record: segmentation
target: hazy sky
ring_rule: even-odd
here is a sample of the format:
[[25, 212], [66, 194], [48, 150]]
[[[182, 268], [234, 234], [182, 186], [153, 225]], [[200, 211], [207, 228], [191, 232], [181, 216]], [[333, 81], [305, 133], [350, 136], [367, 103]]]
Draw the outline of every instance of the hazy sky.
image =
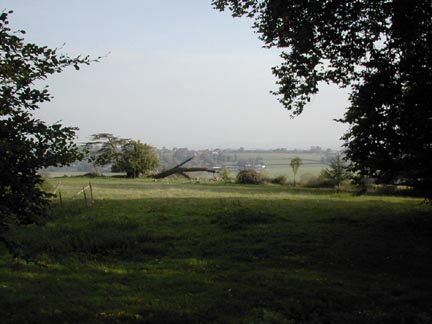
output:
[[135, 0], [112, 1], [106, 0], [0, 0], [0, 9], [15, 10], [10, 19], [12, 28], [26, 30], [25, 40], [52, 47], [60, 47], [65, 43], [62, 51], [71, 55], [88, 54], [94, 57], [108, 55], [100, 61], [78, 71], [71, 69], [48, 80], [54, 100], [37, 112], [38, 117], [49, 122], [61, 120], [65, 125], [79, 127], [79, 140], [84, 142], [91, 133], [109, 132], [121, 137], [134, 138], [158, 147], [221, 148], [306, 148], [317, 145], [327, 148], [339, 148], [346, 126], [332, 120], [342, 116], [348, 103], [346, 92], [334, 86], [324, 86], [301, 116], [293, 119], [269, 91], [277, 88], [270, 68], [279, 63], [278, 51], [265, 49], [251, 28], [251, 21], [245, 18], [233, 19], [228, 12], [220, 13], [212, 8], [209, 0], [167, 0], [163, 1]]

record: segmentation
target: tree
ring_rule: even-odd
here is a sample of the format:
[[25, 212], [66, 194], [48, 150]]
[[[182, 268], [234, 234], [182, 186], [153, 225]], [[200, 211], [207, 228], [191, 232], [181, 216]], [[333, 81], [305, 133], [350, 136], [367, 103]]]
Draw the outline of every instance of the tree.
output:
[[230, 9], [234, 16], [247, 16], [255, 19], [254, 27], [267, 47], [277, 47], [285, 50], [281, 53], [282, 65], [272, 68], [279, 87], [274, 93], [279, 96], [280, 102], [295, 115], [300, 114], [312, 95], [317, 94], [319, 82], [334, 83], [351, 89], [350, 104], [342, 121], [349, 125], [349, 130], [344, 136], [347, 157], [351, 162], [351, 170], [357, 172], [359, 178], [367, 176], [373, 177], [382, 182], [404, 183], [413, 187], [425, 195], [432, 196], [431, 186], [432, 174], [431, 160], [432, 152], [432, 81], [432, 6], [430, 0], [354, 0], [350, 1], [320, 0], [303, 1], [297, 0], [212, 0], [218, 10]]
[[153, 178], [158, 179], [160, 179], [168, 177], [172, 175], [177, 174], [189, 179], [192, 178], [187, 174], [190, 172], [208, 172], [213, 173], [217, 172], [213, 169], [209, 169], [204, 167], [184, 167], [182, 166], [194, 159], [194, 157], [192, 156], [174, 167], [167, 170], [163, 170], [163, 171], [154, 175]]
[[290, 161], [290, 165], [293, 171], [294, 177], [294, 186], [296, 186], [296, 175], [297, 173], [299, 168], [303, 163], [300, 157], [295, 157]]
[[342, 181], [347, 179], [351, 176], [350, 175], [348, 171], [348, 167], [346, 163], [339, 154], [337, 156], [331, 159], [329, 167], [323, 170], [323, 174], [325, 178], [330, 180], [333, 184], [335, 186], [339, 189], [342, 182]]
[[230, 182], [231, 180], [231, 175], [230, 170], [226, 167], [228, 166], [224, 166], [221, 171], [220, 174], [221, 178], [226, 182]]
[[421, 195], [432, 198], [432, 112], [432, 6], [429, 0], [427, 6], [417, 1], [400, 6], [398, 14], [395, 18], [392, 38], [388, 41], [393, 50], [377, 54], [375, 59], [363, 74], [363, 83], [354, 86], [351, 96], [351, 107], [346, 113], [343, 121], [349, 124], [350, 129], [344, 136], [347, 158], [352, 161], [352, 169], [358, 172], [357, 181], [365, 177], [375, 178], [378, 183], [401, 184], [411, 186]]
[[46, 79], [49, 75], [62, 72], [66, 67], [72, 66], [78, 69], [80, 64], [87, 64], [91, 62], [88, 57], [79, 56], [74, 58], [58, 53], [57, 49], [52, 49], [34, 44], [25, 43], [21, 36], [26, 33], [21, 30], [14, 32], [8, 27], [8, 16], [12, 11], [0, 13], [0, 169], [0, 231], [6, 229], [11, 222], [18, 223], [30, 223], [37, 222], [42, 219], [47, 208], [49, 195], [41, 187], [42, 180], [37, 170], [50, 166], [59, 166], [66, 165], [81, 157], [74, 142], [76, 128], [63, 126], [59, 123], [49, 125], [33, 116], [32, 112], [39, 108], [40, 104], [52, 100], [47, 88], [38, 88], [35, 83]]
[[118, 161], [118, 165], [113, 166], [118, 168], [118, 170], [126, 172], [128, 178], [133, 178], [139, 177], [142, 174], [147, 174], [159, 166], [159, 160], [155, 150], [151, 145], [144, 144], [139, 141], [130, 140], [125, 143], [122, 146], [120, 159]]
[[100, 176], [100, 167], [113, 163], [115, 165], [119, 165], [119, 161], [121, 156], [121, 146], [126, 143], [127, 143], [128, 139], [119, 138], [109, 133], [99, 133], [91, 135], [89, 143], [88, 141], [84, 146], [86, 151], [87, 159], [93, 165], [95, 174]]

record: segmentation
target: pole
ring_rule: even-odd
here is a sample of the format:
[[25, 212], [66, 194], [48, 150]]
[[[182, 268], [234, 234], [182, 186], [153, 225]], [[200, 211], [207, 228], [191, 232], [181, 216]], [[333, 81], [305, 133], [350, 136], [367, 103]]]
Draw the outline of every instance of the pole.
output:
[[85, 199], [86, 206], [87, 204], [87, 196], [85, 191], [85, 187], [83, 187], [84, 201]]
[[93, 191], [91, 182], [89, 182], [90, 193], [91, 199], [91, 203], [93, 203], [94, 202]]

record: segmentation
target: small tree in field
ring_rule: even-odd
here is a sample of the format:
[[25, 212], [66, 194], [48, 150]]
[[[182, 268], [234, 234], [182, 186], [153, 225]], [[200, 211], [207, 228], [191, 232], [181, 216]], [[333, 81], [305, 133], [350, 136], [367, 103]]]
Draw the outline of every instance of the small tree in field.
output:
[[118, 165], [114, 164], [113, 167], [120, 171], [125, 171], [128, 178], [134, 178], [138, 177], [143, 174], [147, 174], [159, 166], [159, 160], [156, 152], [154, 148], [148, 144], [144, 144], [139, 141], [130, 140], [122, 145], [121, 155], [118, 161]]
[[296, 175], [298, 171], [298, 170], [303, 163], [300, 157], [296, 157], [291, 160], [290, 165], [292, 169], [294, 176], [294, 186], [296, 186]]
[[330, 163], [329, 168], [324, 169], [323, 172], [324, 177], [328, 179], [338, 188], [340, 188], [340, 186], [343, 180], [345, 180], [349, 178], [350, 174], [347, 169], [349, 169], [347, 165], [340, 155], [337, 155], [337, 156], [332, 159], [331, 159]]
[[232, 181], [231, 180], [231, 175], [229, 169], [225, 166], [224, 166], [220, 174], [221, 178], [226, 182]]
[[82, 157], [74, 142], [76, 128], [64, 126], [58, 123], [49, 125], [33, 116], [33, 112], [42, 104], [51, 100], [47, 87], [41, 88], [35, 85], [37, 82], [44, 81], [49, 75], [62, 72], [66, 68], [71, 66], [78, 70], [80, 64], [90, 64], [89, 58], [80, 56], [73, 58], [58, 53], [56, 49], [52, 49], [25, 42], [20, 36], [26, 33], [22, 31], [13, 32], [8, 26], [8, 16], [12, 11], [0, 13], [0, 232], [8, 227], [12, 222], [20, 224], [38, 222], [43, 218], [48, 202], [49, 195], [41, 187], [42, 180], [37, 171], [43, 167], [67, 165]]

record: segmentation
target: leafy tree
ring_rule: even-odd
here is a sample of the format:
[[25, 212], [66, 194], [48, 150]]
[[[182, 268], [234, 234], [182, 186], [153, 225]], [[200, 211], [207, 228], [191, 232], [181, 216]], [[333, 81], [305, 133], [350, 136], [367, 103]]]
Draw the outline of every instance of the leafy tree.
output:
[[231, 181], [231, 174], [229, 169], [225, 166], [221, 169], [220, 175], [223, 180], [223, 181], [227, 182]]
[[115, 136], [110, 133], [100, 133], [91, 135], [89, 142], [85, 143], [85, 147], [87, 155], [87, 160], [93, 165], [96, 175], [101, 175], [100, 167], [113, 163], [115, 165], [119, 165], [119, 160], [121, 156], [121, 146], [126, 143], [127, 143], [127, 139], [120, 138]]
[[294, 177], [294, 186], [296, 186], [296, 175], [298, 171], [299, 168], [303, 163], [300, 157], [293, 157], [295, 158], [291, 159], [290, 165], [293, 171]]
[[342, 120], [350, 125], [350, 129], [344, 136], [347, 158], [353, 162], [352, 169], [358, 172], [358, 183], [365, 177], [374, 178], [380, 183], [410, 185], [421, 195], [432, 198], [432, 96], [432, 4], [428, 1], [428, 7], [422, 8], [422, 2], [415, 1], [397, 9], [405, 12], [395, 17], [393, 37], [389, 42], [395, 49], [379, 54], [363, 74], [363, 83], [354, 86], [351, 96], [351, 106]]
[[119, 164], [115, 166], [121, 171], [126, 172], [128, 178], [133, 178], [139, 177], [142, 174], [147, 174], [159, 166], [159, 160], [156, 152], [154, 148], [150, 145], [144, 144], [139, 141], [130, 140], [122, 145], [122, 149], [120, 158], [118, 162]]
[[323, 174], [325, 178], [330, 180], [332, 184], [338, 188], [340, 188], [342, 181], [347, 179], [350, 177], [350, 173], [347, 171], [348, 167], [346, 163], [339, 154], [337, 156], [331, 159], [329, 167], [323, 170]]
[[62, 72], [66, 67], [72, 66], [79, 70], [79, 65], [90, 63], [89, 57], [79, 57], [74, 58], [58, 53], [57, 49], [52, 49], [34, 44], [25, 43], [21, 35], [26, 33], [21, 30], [14, 32], [8, 27], [8, 16], [12, 11], [0, 13], [0, 180], [0, 230], [6, 228], [11, 222], [20, 223], [28, 223], [37, 222], [42, 219], [46, 210], [49, 195], [41, 187], [42, 179], [37, 173], [39, 169], [51, 166], [59, 166], [66, 165], [81, 157], [74, 142], [76, 128], [70, 127], [65, 127], [58, 123], [49, 125], [33, 116], [33, 111], [39, 108], [40, 104], [52, 100], [47, 88], [38, 88], [35, 83], [45, 80], [49, 75]]
[[351, 89], [350, 105], [342, 121], [349, 124], [349, 130], [344, 136], [347, 158], [352, 162], [351, 170], [356, 171], [359, 177], [372, 177], [382, 182], [404, 183], [414, 187], [424, 195], [431, 196], [432, 169], [431, 165], [432, 147], [432, 81], [432, 6], [430, 0], [354, 0], [350, 1], [320, 0], [303, 1], [299, 0], [212, 0], [218, 10], [230, 9], [234, 16], [247, 16], [255, 19], [254, 27], [267, 47], [276, 47], [284, 49], [281, 54], [282, 64], [272, 69], [279, 87], [275, 93], [283, 105], [295, 115], [300, 114], [312, 95], [317, 94], [319, 82], [334, 83]]

